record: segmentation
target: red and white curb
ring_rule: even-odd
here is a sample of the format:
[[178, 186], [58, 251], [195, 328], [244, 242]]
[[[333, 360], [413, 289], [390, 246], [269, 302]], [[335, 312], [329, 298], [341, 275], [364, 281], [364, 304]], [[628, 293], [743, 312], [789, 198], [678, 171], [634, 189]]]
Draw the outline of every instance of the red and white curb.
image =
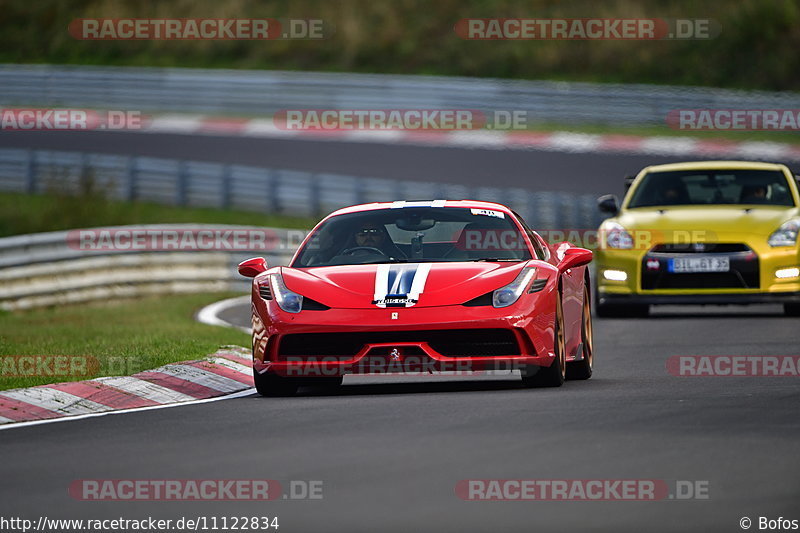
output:
[[568, 132], [502, 131], [482, 130], [436, 131], [393, 130], [387, 131], [365, 130], [335, 130], [321, 131], [280, 129], [269, 119], [226, 118], [190, 115], [157, 115], [149, 118], [141, 129], [128, 131], [201, 135], [219, 135], [282, 139], [411, 145], [508, 150], [538, 150], [580, 153], [604, 153], [637, 154], [696, 157], [721, 157], [776, 160], [800, 160], [800, 145], [763, 141], [741, 141], [672, 136], [643, 136], [608, 134], [592, 134]]
[[236, 346], [225, 346], [205, 359], [171, 364], [129, 376], [119, 377], [102, 377], [85, 381], [62, 383], [19, 389], [0, 391], [0, 430], [40, 422], [75, 418], [194, 403], [251, 394], [253, 385], [251, 353], [248, 349]]

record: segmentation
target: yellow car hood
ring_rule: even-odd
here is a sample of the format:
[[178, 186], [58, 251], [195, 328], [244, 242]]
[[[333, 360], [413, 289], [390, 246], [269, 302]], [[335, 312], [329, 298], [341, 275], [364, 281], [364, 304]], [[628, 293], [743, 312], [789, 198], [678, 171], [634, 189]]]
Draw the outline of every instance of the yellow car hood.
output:
[[624, 211], [614, 219], [628, 230], [649, 231], [706, 231], [707, 240], [713, 241], [713, 235], [748, 234], [763, 235], [765, 239], [787, 220], [800, 215], [800, 210], [794, 207], [776, 206], [668, 206], [656, 208], [637, 208]]

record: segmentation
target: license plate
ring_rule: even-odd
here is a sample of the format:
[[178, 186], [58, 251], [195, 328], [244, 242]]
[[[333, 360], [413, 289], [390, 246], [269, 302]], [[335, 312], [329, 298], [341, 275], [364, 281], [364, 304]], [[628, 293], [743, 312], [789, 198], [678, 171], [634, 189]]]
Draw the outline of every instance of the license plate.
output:
[[730, 271], [730, 262], [728, 257], [721, 257], [707, 256], [705, 257], [673, 258], [669, 260], [668, 268], [669, 272], [676, 273], [695, 273], [718, 272], [726, 272]]

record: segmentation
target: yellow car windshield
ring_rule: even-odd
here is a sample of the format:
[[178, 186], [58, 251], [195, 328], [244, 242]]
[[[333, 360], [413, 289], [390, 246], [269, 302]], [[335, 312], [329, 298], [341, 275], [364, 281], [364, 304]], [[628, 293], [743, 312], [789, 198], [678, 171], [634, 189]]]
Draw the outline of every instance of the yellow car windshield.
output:
[[659, 206], [700, 205], [754, 205], [795, 206], [786, 176], [782, 172], [773, 170], [735, 169], [716, 169], [712, 170], [695, 170], [652, 172], [647, 174], [637, 186], [627, 208]]

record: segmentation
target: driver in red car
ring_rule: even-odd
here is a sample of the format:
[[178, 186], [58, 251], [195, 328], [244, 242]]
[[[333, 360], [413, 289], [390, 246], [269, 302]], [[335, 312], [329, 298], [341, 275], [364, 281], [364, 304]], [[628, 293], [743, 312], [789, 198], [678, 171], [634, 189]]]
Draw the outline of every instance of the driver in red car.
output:
[[364, 225], [356, 231], [354, 238], [357, 246], [370, 247], [380, 249], [386, 240], [386, 232], [385, 228], [380, 228], [375, 224], [368, 223]]
[[356, 248], [371, 248], [379, 251], [388, 257], [393, 259], [406, 257], [394, 244], [385, 227], [379, 224], [367, 222], [361, 225], [354, 233], [353, 238], [355, 245], [354, 247], [349, 247], [347, 251], [353, 250], [353, 253], [366, 252], [367, 254], [370, 250], [359, 250]]

